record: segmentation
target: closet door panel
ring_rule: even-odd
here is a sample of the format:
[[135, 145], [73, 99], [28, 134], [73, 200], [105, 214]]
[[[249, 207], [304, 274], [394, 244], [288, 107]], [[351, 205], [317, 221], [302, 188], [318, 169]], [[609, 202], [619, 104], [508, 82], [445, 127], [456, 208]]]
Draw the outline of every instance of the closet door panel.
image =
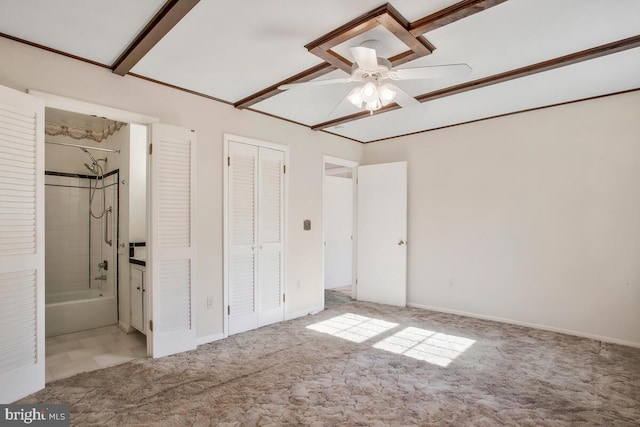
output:
[[259, 150], [259, 176], [258, 185], [259, 191], [258, 214], [258, 242], [259, 246], [258, 257], [258, 282], [259, 322], [260, 326], [284, 320], [283, 299], [283, 265], [284, 193], [284, 152], [262, 147]]
[[256, 246], [257, 242], [257, 215], [258, 193], [257, 189], [258, 175], [258, 148], [251, 145], [230, 141], [229, 146], [229, 176], [228, 231], [229, 235], [228, 262], [229, 304], [228, 309], [230, 335], [258, 327], [258, 316], [256, 296], [257, 272]]

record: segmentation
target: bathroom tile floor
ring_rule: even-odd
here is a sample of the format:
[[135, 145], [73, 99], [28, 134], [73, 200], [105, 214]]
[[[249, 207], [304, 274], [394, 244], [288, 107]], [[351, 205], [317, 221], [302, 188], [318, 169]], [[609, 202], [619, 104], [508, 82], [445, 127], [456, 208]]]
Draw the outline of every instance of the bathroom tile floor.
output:
[[119, 329], [117, 325], [57, 336], [46, 338], [45, 347], [46, 383], [71, 376], [80, 373], [103, 368], [126, 362], [135, 359], [146, 357], [146, 337], [137, 331], [127, 335]]

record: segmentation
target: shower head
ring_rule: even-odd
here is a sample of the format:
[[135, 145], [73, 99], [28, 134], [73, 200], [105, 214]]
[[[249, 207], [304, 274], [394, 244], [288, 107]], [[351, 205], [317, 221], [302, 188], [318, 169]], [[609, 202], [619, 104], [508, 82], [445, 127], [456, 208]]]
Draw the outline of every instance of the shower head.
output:
[[94, 164], [97, 164], [97, 161], [86, 148], [82, 147], [78, 147], [89, 156]]
[[97, 175], [98, 173], [97, 166], [97, 162], [96, 164], [95, 162], [90, 165], [86, 163], [84, 163], [84, 166], [90, 171], [94, 174]]

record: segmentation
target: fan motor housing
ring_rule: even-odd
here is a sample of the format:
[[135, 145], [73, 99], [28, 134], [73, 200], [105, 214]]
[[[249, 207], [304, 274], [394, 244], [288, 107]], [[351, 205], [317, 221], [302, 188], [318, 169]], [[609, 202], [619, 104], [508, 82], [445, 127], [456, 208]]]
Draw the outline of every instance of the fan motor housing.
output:
[[358, 67], [357, 63], [353, 63], [352, 68], [351, 76], [358, 79], [365, 79], [370, 77], [374, 77], [378, 78], [387, 76], [391, 69], [391, 65], [390, 61], [386, 59], [381, 57], [376, 57], [378, 66], [374, 69], [363, 69]]

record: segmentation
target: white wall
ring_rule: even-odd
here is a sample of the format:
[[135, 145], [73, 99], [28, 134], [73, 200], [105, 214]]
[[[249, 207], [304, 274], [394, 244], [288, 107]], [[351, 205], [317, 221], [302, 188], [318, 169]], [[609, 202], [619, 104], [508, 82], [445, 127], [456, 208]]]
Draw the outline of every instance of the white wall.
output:
[[[198, 136], [198, 214], [197, 269], [195, 279], [197, 288], [196, 325], [198, 337], [207, 337], [222, 333], [222, 173], [223, 133], [231, 133], [290, 146], [290, 163], [286, 173], [290, 173], [287, 240], [286, 293], [288, 315], [301, 314], [321, 306], [323, 289], [322, 276], [322, 234], [321, 229], [323, 154], [359, 161], [363, 148], [361, 144], [248, 111], [237, 110], [231, 106], [128, 76], [122, 77], [113, 74], [108, 70], [5, 39], [0, 37], [2, 60], [0, 67], [0, 84], [19, 90], [33, 89], [157, 117], [164, 123], [195, 129]], [[312, 220], [312, 230], [303, 232], [303, 219]], [[207, 310], [206, 299], [209, 295], [216, 301], [212, 309]]]
[[353, 182], [351, 178], [347, 178], [331, 176], [325, 176], [325, 213], [324, 220], [325, 248], [325, 288], [329, 289], [351, 285], [352, 277], [352, 244], [353, 222]]
[[129, 228], [129, 240], [132, 242], [146, 242], [146, 179], [147, 127], [142, 125], [131, 124], [131, 135], [129, 151], [130, 155], [129, 182], [129, 205], [130, 209]]
[[366, 145], [365, 160], [367, 164], [407, 160], [409, 171], [408, 300], [410, 304], [537, 325], [640, 346], [640, 92], [636, 92], [534, 111]]

